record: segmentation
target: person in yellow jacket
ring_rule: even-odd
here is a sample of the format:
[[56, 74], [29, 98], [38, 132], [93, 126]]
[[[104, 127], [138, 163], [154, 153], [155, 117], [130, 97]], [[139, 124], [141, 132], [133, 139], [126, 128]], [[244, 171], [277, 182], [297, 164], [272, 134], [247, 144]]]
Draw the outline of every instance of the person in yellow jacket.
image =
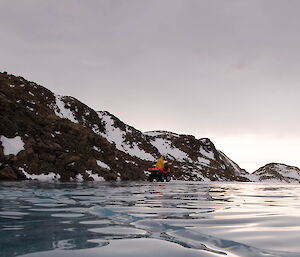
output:
[[169, 182], [171, 179], [170, 172], [170, 168], [166, 165], [164, 165], [164, 160], [162, 155], [158, 160], [155, 168], [149, 168], [148, 171], [150, 172], [149, 177], [149, 181], [151, 181], [155, 180], [158, 182], [162, 182], [164, 181]]
[[156, 164], [156, 167], [155, 168], [159, 169], [164, 168], [164, 160], [162, 155], [158, 160]]

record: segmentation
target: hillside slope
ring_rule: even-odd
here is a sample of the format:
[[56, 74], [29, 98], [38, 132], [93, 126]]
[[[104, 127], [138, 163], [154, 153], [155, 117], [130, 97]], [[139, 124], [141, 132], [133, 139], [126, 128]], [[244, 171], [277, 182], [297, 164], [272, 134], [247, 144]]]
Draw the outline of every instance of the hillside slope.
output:
[[242, 169], [222, 152], [217, 150], [212, 142], [207, 138], [197, 139], [191, 135], [181, 135], [165, 131], [142, 132], [124, 123], [113, 115], [105, 111], [96, 112], [73, 97], [56, 95], [47, 89], [33, 82], [28, 81], [21, 77], [0, 73], [0, 140], [0, 179], [14, 180], [29, 179], [47, 179], [68, 181], [73, 180], [130, 180], [145, 179], [144, 170], [154, 165], [156, 161], [162, 154], [171, 169], [174, 179], [192, 180], [249, 181], [246, 171]]

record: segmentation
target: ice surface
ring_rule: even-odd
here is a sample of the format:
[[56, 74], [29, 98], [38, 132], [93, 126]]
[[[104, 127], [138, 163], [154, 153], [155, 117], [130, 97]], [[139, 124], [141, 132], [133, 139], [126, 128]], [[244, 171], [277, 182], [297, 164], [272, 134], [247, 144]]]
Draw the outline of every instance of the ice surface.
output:
[[17, 136], [13, 138], [7, 138], [4, 136], [0, 136], [0, 140], [2, 143], [4, 154], [5, 155], [14, 154], [12, 155], [17, 155], [20, 151], [24, 150], [24, 142], [23, 142], [21, 137], [19, 136]]
[[182, 182], [177, 181], [166, 183], [128, 182], [43, 183], [35, 181], [25, 182], [0, 182], [0, 256], [24, 256], [29, 257], [68, 256], [72, 257], [79, 256], [131, 257], [174, 256], [225, 256], [246, 257], [279, 256], [293, 257], [300, 256], [299, 236], [300, 232], [300, 186], [297, 185], [258, 183]]

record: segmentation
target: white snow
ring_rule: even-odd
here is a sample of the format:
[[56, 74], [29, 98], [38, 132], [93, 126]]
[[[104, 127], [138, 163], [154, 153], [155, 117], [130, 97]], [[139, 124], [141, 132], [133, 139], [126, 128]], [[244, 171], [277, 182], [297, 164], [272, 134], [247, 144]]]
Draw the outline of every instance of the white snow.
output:
[[133, 164], [137, 166], [137, 165], [134, 161], [126, 160], [124, 161], [127, 163]]
[[192, 162], [192, 161], [185, 152], [184, 152], [177, 148], [172, 146], [170, 141], [166, 139], [160, 138], [154, 138], [151, 142], [152, 145], [157, 148], [161, 155], [170, 157], [178, 161], [184, 161], [188, 160], [188, 161]]
[[26, 106], [26, 108], [33, 112], [36, 111], [34, 109], [28, 106]]
[[14, 154], [12, 155], [17, 155], [20, 151], [24, 150], [24, 143], [19, 135], [13, 138], [7, 138], [4, 136], [0, 136], [0, 140], [2, 143], [4, 154], [5, 155]]
[[208, 152], [203, 149], [203, 147], [200, 147], [199, 151], [202, 155], [211, 159], [214, 159], [214, 155], [213, 151], [210, 151]]
[[28, 91], [28, 92], [31, 96], [35, 96], [32, 92]]
[[100, 176], [97, 174], [93, 174], [91, 170], [86, 170], [86, 173], [91, 177], [95, 180], [93, 181], [105, 181], [105, 179], [101, 176]]
[[110, 143], [114, 143], [115, 144], [117, 149], [128, 154], [132, 156], [135, 156], [139, 158], [144, 160], [155, 161], [155, 159], [150, 153], [146, 153], [144, 150], [139, 148], [137, 143], [135, 141], [131, 144], [127, 143], [125, 140], [126, 132], [121, 130], [122, 129], [114, 127], [114, 122], [112, 118], [107, 113], [103, 112], [98, 112], [98, 115], [101, 120], [105, 122], [105, 128], [106, 132], [105, 133], [101, 133], [95, 129], [93, 127], [93, 131], [98, 134], [99, 134], [107, 139]]
[[59, 117], [68, 119], [74, 123], [78, 123], [78, 122], [75, 117], [71, 110], [65, 107], [65, 104], [62, 99], [62, 96], [56, 95], [55, 96], [56, 102], [56, 106], [54, 108], [55, 114]]
[[8, 85], [12, 88], [16, 87], [15, 86], [15, 85], [10, 84], [12, 85]]
[[102, 151], [99, 147], [95, 146], [94, 145], [93, 149], [98, 152], [102, 152]]
[[236, 175], [241, 175], [241, 171], [237, 164], [236, 164], [223, 153], [224, 152], [218, 151], [223, 160], [224, 161], [228, 163], [234, 168]]
[[56, 181], [60, 179], [62, 177], [58, 174], [54, 174], [56, 173], [51, 172], [48, 174], [47, 175], [43, 174], [38, 175], [32, 174], [27, 173], [23, 168], [19, 168], [20, 171], [25, 175], [27, 179], [37, 180], [40, 181]]
[[300, 179], [300, 175], [298, 170], [297, 169], [293, 167], [289, 168], [286, 166], [282, 164], [275, 164], [274, 166], [274, 170], [275, 170], [280, 174], [285, 177], [298, 179], [298, 180]]
[[108, 165], [103, 162], [99, 160], [96, 160], [98, 166], [99, 166], [105, 169], [111, 170], [111, 169]]
[[198, 157], [198, 162], [202, 164], [209, 165], [210, 165], [210, 160], [206, 159], [202, 157]]
[[244, 174], [246, 175], [243, 174], [242, 176], [246, 177], [251, 181], [255, 182], [259, 182], [259, 176], [255, 174]]
[[81, 182], [85, 181], [84, 180], [82, 175], [81, 174], [77, 174], [75, 178], [77, 180], [75, 181]]

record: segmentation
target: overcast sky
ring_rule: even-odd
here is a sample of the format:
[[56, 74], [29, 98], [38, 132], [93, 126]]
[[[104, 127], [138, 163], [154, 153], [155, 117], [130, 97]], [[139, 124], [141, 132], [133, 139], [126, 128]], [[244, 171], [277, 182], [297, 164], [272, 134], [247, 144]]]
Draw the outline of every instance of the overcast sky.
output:
[[300, 1], [284, 0], [149, 0], [0, 0], [1, 13], [0, 18], [0, 69], [36, 82], [58, 94], [74, 96], [96, 110], [107, 110], [128, 124], [142, 131], [163, 129], [179, 133], [211, 138], [215, 145], [243, 168], [251, 172], [269, 162], [281, 162], [300, 167], [300, 121], [299, 117], [300, 75]]

